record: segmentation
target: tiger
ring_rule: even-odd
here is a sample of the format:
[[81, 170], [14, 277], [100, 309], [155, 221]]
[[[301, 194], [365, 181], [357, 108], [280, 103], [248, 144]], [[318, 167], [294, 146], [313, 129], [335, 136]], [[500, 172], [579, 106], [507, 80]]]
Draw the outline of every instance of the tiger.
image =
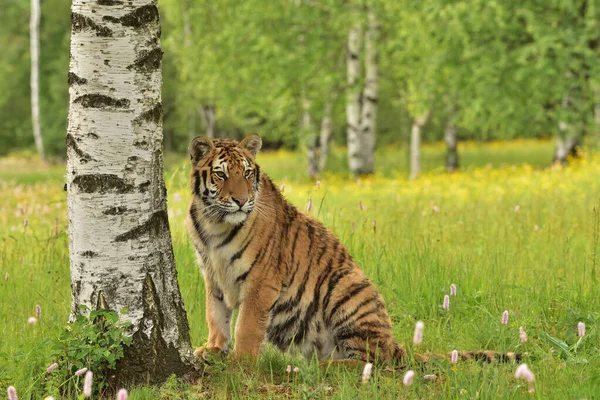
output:
[[[196, 253], [205, 286], [208, 341], [194, 352], [198, 357], [207, 354], [228, 354], [232, 345], [231, 329], [233, 310], [239, 310], [234, 332], [233, 359], [256, 358], [266, 342], [283, 351], [297, 350], [306, 358], [317, 356], [319, 360], [357, 360], [363, 362], [404, 363], [407, 351], [396, 343], [392, 335], [392, 324], [382, 296], [356, 263], [345, 246], [320, 221], [300, 211], [286, 199], [268, 176], [262, 172], [255, 159], [263, 143], [258, 134], [251, 134], [239, 142], [231, 139], [213, 139], [198, 137], [191, 142], [189, 151], [191, 164], [190, 185], [192, 195], [185, 223]], [[461, 354], [463, 358], [496, 358], [492, 352]]]

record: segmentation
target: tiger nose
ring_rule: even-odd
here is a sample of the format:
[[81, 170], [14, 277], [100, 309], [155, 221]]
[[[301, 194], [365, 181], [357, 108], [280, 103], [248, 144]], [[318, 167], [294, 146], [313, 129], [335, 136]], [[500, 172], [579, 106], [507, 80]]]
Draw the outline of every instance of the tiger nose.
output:
[[246, 203], [248, 199], [246, 198], [240, 198], [232, 197], [232, 200], [240, 207], [241, 207]]

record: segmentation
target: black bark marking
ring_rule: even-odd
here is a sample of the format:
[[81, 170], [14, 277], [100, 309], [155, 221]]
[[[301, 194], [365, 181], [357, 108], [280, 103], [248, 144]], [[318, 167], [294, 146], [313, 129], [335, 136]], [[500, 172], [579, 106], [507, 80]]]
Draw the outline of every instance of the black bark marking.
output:
[[100, 5], [109, 6], [122, 5], [123, 3], [123, 1], [115, 0], [97, 0], [97, 3]]
[[125, 212], [129, 210], [125, 207], [119, 206], [115, 206], [117, 207], [112, 207], [107, 209], [102, 212], [105, 215], [120, 215], [125, 213]]
[[74, 84], [82, 85], [87, 83], [87, 79], [79, 77], [75, 73], [71, 72], [69, 72], [68, 77], [68, 82], [69, 86], [72, 86]]
[[117, 99], [106, 95], [95, 93], [97, 94], [86, 94], [78, 97], [72, 102], [76, 103], [80, 103], [84, 108], [108, 108], [106, 107], [115, 108], [128, 108], [130, 104], [129, 100], [125, 98], [121, 99]]
[[153, 122], [157, 124], [161, 121], [163, 114], [163, 109], [162, 105], [159, 101], [155, 106], [143, 112], [137, 117], [134, 119], [134, 123], [149, 122]]
[[140, 55], [135, 62], [126, 68], [130, 70], [133, 69], [139, 72], [143, 72], [147, 73], [157, 71], [160, 67], [163, 53], [161, 49], [158, 47], [152, 50], [144, 50], [140, 51]]
[[77, 33], [89, 29], [95, 31], [96, 36], [103, 37], [112, 37], [113, 33], [111, 29], [101, 26], [96, 23], [91, 19], [83, 15], [76, 13], [72, 13], [71, 15], [72, 33]]
[[96, 174], [92, 175], [80, 175], [74, 178], [72, 184], [77, 187], [83, 193], [98, 193], [102, 194], [109, 193], [115, 193], [124, 194], [133, 192], [134, 186], [125, 182], [126, 181], [113, 174]]
[[80, 161], [84, 163], [88, 162], [93, 160], [91, 156], [83, 151], [82, 151], [74, 137], [70, 134], [67, 134], [66, 141], [66, 145], [67, 149], [71, 149], [80, 157]]
[[98, 252], [97, 254], [96, 252], [89, 250], [85, 251], [80, 253], [80, 254], [82, 257], [91, 258], [98, 256]]
[[133, 28], [138, 29], [143, 26], [151, 23], [159, 21], [159, 15], [158, 8], [154, 5], [146, 5], [141, 7], [140, 7], [129, 13], [119, 18], [117, 18], [110, 16], [104, 16], [103, 20], [115, 23], [120, 23], [124, 26]]
[[148, 147], [148, 142], [145, 140], [135, 140], [133, 144], [134, 146], [143, 149], [147, 149]]
[[136, 239], [145, 234], [157, 236], [168, 229], [168, 219], [167, 212], [163, 210], [153, 213], [147, 221], [120, 235], [115, 238], [115, 242], [124, 242], [129, 240]]
[[[118, 362], [116, 370], [115, 383], [118, 386], [126, 384], [160, 384], [172, 374], [179, 376], [194, 374], [198, 379], [198, 374], [194, 372], [194, 366], [189, 360], [183, 359], [176, 346], [180, 343], [189, 345], [190, 339], [186, 313], [183, 305], [179, 299], [175, 298], [171, 303], [177, 324], [179, 336], [177, 343], [166, 343], [163, 337], [163, 332], [171, 327], [166, 326], [165, 318], [159, 295], [152, 276], [147, 272], [142, 289], [142, 299], [143, 319], [140, 323], [140, 328], [133, 333], [132, 345], [124, 348], [125, 356]], [[152, 326], [148, 337], [144, 332], [143, 326]]]

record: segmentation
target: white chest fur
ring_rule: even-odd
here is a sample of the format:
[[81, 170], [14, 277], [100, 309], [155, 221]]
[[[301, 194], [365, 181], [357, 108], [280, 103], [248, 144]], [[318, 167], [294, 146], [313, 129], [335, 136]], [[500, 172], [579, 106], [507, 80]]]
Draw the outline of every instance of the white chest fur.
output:
[[205, 248], [206, 262], [202, 267], [205, 274], [205, 278], [211, 279], [213, 284], [221, 291], [225, 302], [229, 308], [237, 308], [242, 301], [244, 296], [242, 283], [237, 279], [251, 266], [246, 253], [236, 258], [239, 248], [231, 244], [220, 248]]

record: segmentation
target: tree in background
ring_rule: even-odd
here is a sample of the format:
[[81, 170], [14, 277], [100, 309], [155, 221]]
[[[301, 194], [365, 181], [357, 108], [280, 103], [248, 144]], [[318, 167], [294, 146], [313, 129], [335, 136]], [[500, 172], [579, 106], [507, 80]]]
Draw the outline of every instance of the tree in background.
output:
[[117, 368], [117, 381], [138, 384], [163, 381], [171, 374], [181, 375], [192, 371], [190, 339], [186, 314], [179, 290], [169, 228], [163, 172], [162, 143], [161, 60], [159, 12], [155, 1], [135, 0], [124, 2], [89, 2], [82, 0], [72, 0], [72, 36], [69, 74], [70, 96], [69, 123], [67, 134], [67, 177], [72, 301], [71, 320], [81, 311], [79, 305], [118, 311], [125, 307], [129, 312], [122, 317], [132, 323], [130, 334], [134, 338]]
[[[371, 0], [366, 2], [330, 0], [319, 1], [303, 0], [266, 2], [259, 0], [222, 0], [217, 3], [207, 0], [160, 0], [165, 17], [163, 35], [166, 54], [164, 65], [165, 141], [169, 148], [183, 152], [191, 136], [201, 130], [239, 139], [247, 132], [260, 132], [267, 148], [284, 146], [314, 153], [320, 160], [323, 149], [319, 129], [331, 109], [332, 141], [348, 145], [346, 100], [352, 100], [355, 123], [367, 114], [365, 103], [356, 104], [365, 94], [369, 9], [377, 18], [379, 59], [377, 65], [377, 107], [375, 117], [378, 145], [409, 141], [412, 123], [423, 114], [419, 99], [426, 99], [432, 117], [420, 131], [424, 142], [443, 140], [456, 130], [464, 140], [507, 140], [517, 138], [556, 138], [558, 153], [569, 153], [569, 137], [590, 139], [600, 120], [600, 80], [598, 27], [600, 7], [593, 1], [540, 0], [491, 2], [486, 0], [425, 0], [418, 2]], [[30, 110], [26, 19], [30, 16], [29, 2], [10, 1], [0, 15], [0, 44], [3, 49], [0, 73], [11, 78], [0, 81], [0, 136], [2, 152], [34, 146]], [[60, 157], [64, 149], [63, 133], [66, 119], [67, 87], [64, 78], [68, 40], [67, 3], [61, 0], [45, 0], [42, 4], [41, 47], [40, 64], [40, 103], [46, 154]], [[345, 55], [350, 27], [360, 27], [358, 74], [355, 91], [347, 87]], [[310, 99], [311, 132], [302, 130], [303, 96]], [[453, 154], [452, 140], [448, 152]]]
[[[364, 12], [355, 12], [357, 21], [354, 26], [349, 29], [347, 43], [347, 103], [346, 107], [347, 129], [347, 139], [349, 167], [350, 171], [356, 175], [374, 173], [374, 158], [378, 93], [378, 71], [377, 40], [379, 27], [374, 9], [370, 7], [367, 12], [368, 25], [363, 39], [363, 29], [360, 23]], [[364, 42], [364, 50], [365, 76], [362, 80], [360, 64], [363, 57], [361, 57]]]
[[33, 130], [33, 134], [37, 151], [40, 159], [44, 160], [45, 156], [40, 124], [39, 93], [39, 55], [40, 51], [39, 36], [40, 14], [40, 5], [39, 0], [31, 0], [30, 35], [31, 79], [30, 77], [31, 95], [31, 117]]

